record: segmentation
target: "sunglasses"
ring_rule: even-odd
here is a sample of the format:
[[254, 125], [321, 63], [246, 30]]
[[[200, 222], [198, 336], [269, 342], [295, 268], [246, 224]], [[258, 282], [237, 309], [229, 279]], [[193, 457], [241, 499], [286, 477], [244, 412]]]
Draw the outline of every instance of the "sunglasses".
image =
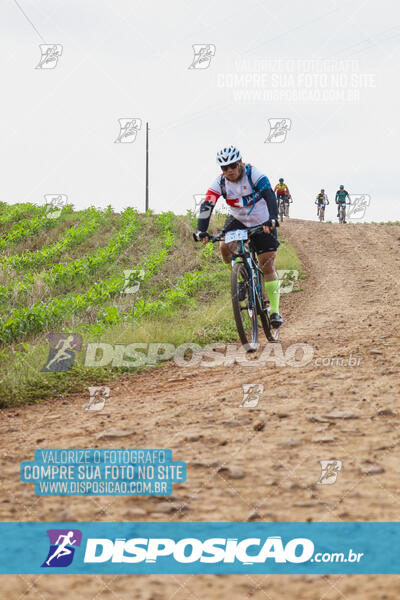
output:
[[234, 169], [238, 166], [239, 162], [235, 162], [228, 165], [222, 166], [221, 167], [222, 171], [225, 171], [229, 169], [229, 168]]

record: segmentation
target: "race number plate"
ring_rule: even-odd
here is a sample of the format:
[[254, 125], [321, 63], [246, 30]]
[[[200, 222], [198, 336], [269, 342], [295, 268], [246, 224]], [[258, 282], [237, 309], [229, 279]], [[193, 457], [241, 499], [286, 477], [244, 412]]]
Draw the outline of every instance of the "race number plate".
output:
[[246, 229], [237, 229], [239, 230], [230, 231], [225, 234], [225, 243], [228, 243], [234, 241], [247, 240], [248, 238], [248, 233]]

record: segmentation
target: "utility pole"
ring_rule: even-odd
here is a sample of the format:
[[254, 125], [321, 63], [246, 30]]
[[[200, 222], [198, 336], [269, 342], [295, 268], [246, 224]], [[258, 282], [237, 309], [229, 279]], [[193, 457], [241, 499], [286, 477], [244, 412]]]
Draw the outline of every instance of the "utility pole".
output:
[[145, 210], [147, 211], [149, 208], [149, 188], [148, 169], [148, 133], [149, 129], [148, 126], [148, 122], [146, 122], [146, 183], [145, 204]]

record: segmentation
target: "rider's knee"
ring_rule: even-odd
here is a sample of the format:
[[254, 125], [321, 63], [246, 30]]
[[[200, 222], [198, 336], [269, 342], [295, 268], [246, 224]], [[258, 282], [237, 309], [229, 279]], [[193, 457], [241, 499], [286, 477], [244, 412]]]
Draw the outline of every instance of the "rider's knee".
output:
[[225, 264], [229, 264], [231, 261], [231, 254], [230, 256], [224, 255], [221, 251], [221, 256], [223, 261]]
[[263, 275], [268, 279], [266, 280], [271, 280], [276, 278], [276, 273], [274, 267], [270, 268], [262, 268]]
[[276, 257], [266, 257], [262, 258], [262, 254], [259, 259], [259, 263], [264, 275], [271, 275], [275, 273], [275, 267], [274, 258]]
[[227, 246], [222, 240], [219, 245], [220, 250], [222, 259], [225, 264], [229, 264], [231, 261], [232, 254], [228, 246]]

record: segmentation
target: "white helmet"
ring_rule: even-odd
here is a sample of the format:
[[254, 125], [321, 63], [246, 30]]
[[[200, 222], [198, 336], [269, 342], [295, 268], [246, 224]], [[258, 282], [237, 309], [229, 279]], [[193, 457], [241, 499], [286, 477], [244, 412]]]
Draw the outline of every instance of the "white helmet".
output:
[[222, 166], [228, 165], [237, 161], [242, 158], [240, 151], [236, 147], [231, 145], [220, 150], [217, 154], [217, 163]]

